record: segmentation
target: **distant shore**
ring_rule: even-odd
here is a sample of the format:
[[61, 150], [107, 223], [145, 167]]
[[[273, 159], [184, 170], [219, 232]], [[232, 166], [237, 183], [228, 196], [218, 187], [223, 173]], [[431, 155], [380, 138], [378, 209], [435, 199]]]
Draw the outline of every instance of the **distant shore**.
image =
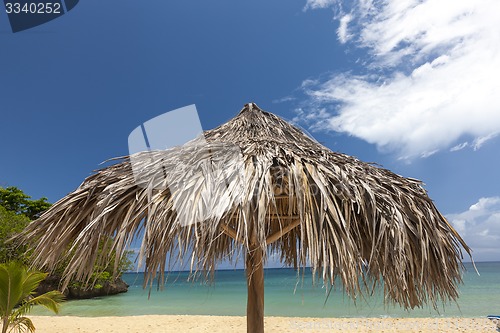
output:
[[[246, 318], [233, 316], [189, 316], [167, 315], [145, 315], [143, 316], [109, 317], [38, 316], [30, 316], [38, 333], [130, 333], [135, 332], [162, 333], [169, 332], [182, 333], [187, 332], [242, 333], [246, 332]], [[284, 333], [297, 332], [317, 333], [334, 332], [413, 332], [417, 333], [440, 332], [495, 332], [495, 325], [486, 318], [309, 318], [287, 317], [266, 317], [265, 322], [266, 332]]]

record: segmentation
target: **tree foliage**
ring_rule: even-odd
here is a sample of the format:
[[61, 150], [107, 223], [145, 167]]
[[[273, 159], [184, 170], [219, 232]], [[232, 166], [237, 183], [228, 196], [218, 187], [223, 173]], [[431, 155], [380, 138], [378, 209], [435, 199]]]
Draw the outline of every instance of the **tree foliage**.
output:
[[19, 188], [11, 186], [6, 188], [0, 187], [0, 263], [3, 263], [15, 260], [27, 263], [26, 247], [20, 246], [14, 242], [8, 240], [15, 235], [23, 230], [31, 220], [38, 218], [41, 214], [51, 206], [46, 197], [36, 200], [32, 200], [30, 196], [26, 194]]
[[[0, 187], [0, 263], [6, 263], [15, 260], [27, 264], [29, 260], [30, 253], [27, 253], [27, 248], [9, 240], [14, 236], [20, 232], [29, 224], [30, 220], [36, 219], [46, 210], [51, 206], [46, 197], [36, 200], [31, 200], [30, 196], [26, 194], [20, 189], [16, 187], [8, 187], [4, 188]], [[114, 266], [110, 264], [104, 267], [96, 267], [96, 272], [92, 279], [94, 282], [93, 286], [98, 288], [107, 282], [113, 282], [114, 274], [113, 270]], [[117, 270], [116, 275], [120, 276], [123, 272], [133, 269], [133, 264], [129, 258], [132, 251], [126, 251], [120, 261]], [[55, 275], [62, 276], [68, 262], [63, 261], [54, 272]], [[84, 288], [84, 284], [79, 281], [72, 281], [71, 286]], [[104, 250], [102, 246], [98, 250], [100, 251]]]
[[34, 332], [35, 328], [31, 320], [26, 317], [34, 305], [41, 305], [51, 310], [57, 314], [59, 310], [59, 303], [64, 300], [64, 295], [58, 291], [51, 291], [41, 295], [34, 296], [35, 291], [42, 280], [44, 280], [47, 274], [36, 271], [27, 270], [25, 266], [17, 262], [11, 262], [0, 264], [0, 314], [2, 322], [2, 333], [6, 333], [9, 328], [22, 332], [26, 331], [30, 332]]
[[23, 215], [18, 215], [12, 211], [8, 211], [4, 206], [0, 206], [0, 263], [4, 263], [13, 260], [17, 260], [22, 262], [26, 262], [26, 247], [21, 247], [17, 244], [13, 242], [7, 242], [10, 238], [23, 230], [30, 221], [29, 218]]
[[25, 215], [31, 220], [38, 218], [44, 211], [48, 209], [51, 205], [46, 197], [43, 197], [37, 200], [32, 200], [30, 196], [24, 193], [23, 191], [16, 187], [11, 186], [6, 188], [0, 187], [0, 206], [3, 206], [7, 210], [13, 212], [18, 215]]

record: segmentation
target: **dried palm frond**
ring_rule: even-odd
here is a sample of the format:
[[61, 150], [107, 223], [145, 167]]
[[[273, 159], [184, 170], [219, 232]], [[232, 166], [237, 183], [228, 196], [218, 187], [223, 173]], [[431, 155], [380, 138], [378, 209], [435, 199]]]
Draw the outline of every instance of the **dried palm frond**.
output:
[[[136, 237], [142, 237], [140, 256], [144, 261], [149, 283], [168, 269], [165, 259], [172, 257], [169, 262], [189, 260], [193, 271], [213, 272], [221, 260], [237, 259], [240, 254], [262, 249], [265, 259], [268, 252], [280, 252], [284, 264], [296, 267], [310, 266], [327, 284], [331, 284], [339, 277], [347, 294], [356, 299], [383, 281], [385, 298], [410, 309], [428, 302], [435, 306], [441, 301], [455, 300], [458, 296], [457, 284], [461, 282], [462, 248], [470, 255], [469, 247], [436, 208], [419, 181], [397, 175], [387, 170], [343, 154], [332, 152], [277, 116], [261, 110], [251, 102], [232, 120], [204, 134], [206, 141], [200, 139], [163, 151], [144, 152], [120, 159], [118, 163], [98, 171], [83, 182], [77, 189], [60, 200], [38, 219], [28, 226], [22, 236], [34, 247], [34, 264], [51, 269], [69, 252], [71, 256], [65, 277], [89, 278], [96, 263], [106, 263], [113, 249], [118, 257]], [[113, 238], [110, 249], [96, 252], [101, 239]]]

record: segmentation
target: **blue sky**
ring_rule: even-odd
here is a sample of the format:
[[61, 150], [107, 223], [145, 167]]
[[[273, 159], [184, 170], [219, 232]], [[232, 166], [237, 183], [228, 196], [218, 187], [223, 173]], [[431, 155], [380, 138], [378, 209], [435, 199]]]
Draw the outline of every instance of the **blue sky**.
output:
[[276, 1], [150, 1], [86, 0], [62, 17], [33, 29], [13, 34], [3, 10], [0, 17], [0, 186], [18, 186], [34, 198], [45, 196], [53, 203], [75, 188], [106, 159], [128, 154], [127, 137], [132, 130], [149, 119], [185, 105], [196, 104], [203, 128], [210, 129], [230, 119], [248, 102], [300, 124], [327, 147], [383, 166], [405, 176], [423, 179], [431, 197], [473, 248], [476, 260], [500, 260], [500, 179], [498, 168], [500, 145], [500, 84], [500, 4], [494, 0], [348, 1], [324, 0]]

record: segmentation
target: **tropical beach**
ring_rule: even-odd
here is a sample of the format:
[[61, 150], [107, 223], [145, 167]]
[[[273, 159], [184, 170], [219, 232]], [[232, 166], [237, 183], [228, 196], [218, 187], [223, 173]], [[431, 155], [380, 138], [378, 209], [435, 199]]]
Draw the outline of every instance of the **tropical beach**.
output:
[[[456, 302], [449, 302], [435, 309], [429, 305], [407, 311], [398, 305], [384, 304], [383, 291], [379, 287], [373, 294], [355, 302], [345, 295], [340, 284], [328, 294], [326, 289], [320, 281], [313, 282], [312, 273], [309, 268], [298, 274], [294, 269], [286, 268], [265, 269], [265, 316], [282, 317], [352, 318], [447, 318], [451, 317], [476, 318], [486, 317], [500, 307], [500, 301], [492, 290], [500, 289], [500, 263], [496, 262], [476, 263], [479, 276], [471, 263], [465, 263], [464, 283], [458, 286], [460, 296]], [[80, 300], [72, 300], [62, 303], [59, 316], [100, 317], [119, 317], [153, 315], [177, 315], [244, 316], [246, 308], [246, 282], [244, 269], [237, 270], [216, 270], [213, 283], [206, 282], [202, 279], [187, 281], [190, 275], [187, 271], [167, 273], [168, 279], [162, 290], [143, 288], [143, 273], [126, 273], [121, 277], [129, 286], [127, 292], [112, 296]], [[46, 309], [37, 307], [33, 311], [33, 315], [52, 315]]]
[[500, 75], [500, 0], [453, 1], [405, 0], [194, 1], [163, 1], [143, 2], [63, 0], [56, 2], [6, 2], [0, 11], [0, 38], [2, 42], [0, 88], [0, 333], [33, 333], [336, 332], [500, 332], [500, 174], [497, 161], [500, 148], [500, 105], [498, 79]]
[[[312, 285], [311, 273], [308, 269], [297, 287], [297, 276], [293, 269], [266, 269], [266, 309], [265, 326], [267, 332], [495, 332], [495, 325], [485, 316], [500, 306], [495, 293], [490, 292], [500, 288], [500, 263], [477, 263], [478, 275], [471, 263], [465, 263], [464, 284], [459, 286], [461, 296], [456, 304], [452, 303], [436, 310], [429, 307], [407, 311], [397, 306], [384, 305], [380, 292], [356, 305], [339, 290], [332, 291], [325, 304], [325, 289]], [[216, 271], [215, 283], [211, 285], [201, 282], [187, 282], [188, 272], [172, 272], [164, 290], [153, 289], [148, 300], [148, 289], [142, 289], [142, 273], [126, 273], [123, 278], [129, 285], [129, 292], [118, 295], [96, 299], [71, 301], [62, 304], [60, 315], [51, 315], [43, 308], [34, 308], [33, 319], [38, 332], [220, 332], [242, 332], [246, 330], [245, 308], [246, 294], [244, 274], [242, 270]]]
[[[402, 332], [481, 331], [491, 325], [484, 316], [498, 302], [490, 291], [498, 288], [499, 263], [463, 263], [464, 253], [472, 260], [471, 249], [429, 198], [420, 180], [400, 176], [388, 170], [330, 150], [293, 125], [252, 103], [247, 103], [233, 119], [183, 144], [168, 149], [139, 151], [93, 173], [80, 186], [53, 205], [42, 199], [35, 201], [15, 187], [0, 188], [3, 220], [23, 228], [3, 242], [5, 262], [0, 265], [1, 291], [3, 330], [24, 326], [33, 333], [35, 322], [23, 315], [38, 303], [61, 316], [36, 317], [38, 327], [52, 331], [153, 332], [183, 331], [232, 332], [244, 330], [251, 333], [299, 331]], [[120, 295], [61, 303], [63, 293], [76, 288], [98, 290], [104, 288], [102, 281], [114, 279], [118, 271], [130, 290]], [[51, 289], [43, 294], [32, 291], [48, 275], [31, 267], [59, 274], [58, 290]], [[143, 272], [127, 273], [125, 267], [132, 243], [139, 247], [136, 264]], [[217, 270], [217, 265], [244, 261], [244, 269]], [[187, 272], [173, 269], [187, 260], [191, 262]], [[268, 262], [281, 263], [281, 268], [263, 269]], [[173, 112], [197, 112], [191, 106]]]
[[[246, 318], [230, 316], [188, 316], [148, 315], [142, 316], [85, 318], [79, 317], [33, 317], [33, 321], [37, 328], [37, 333], [162, 333], [178, 332], [199, 333], [241, 333], [246, 332]], [[329, 319], [322, 318], [278, 317], [265, 317], [266, 332], [277, 333], [291, 333], [296, 332], [313, 333], [336, 332], [406, 332], [410, 333], [465, 332], [469, 333], [488, 332], [495, 332], [494, 326], [486, 318], [411, 318], [395, 319], [355, 318], [345, 319], [341, 318]]]
[[[315, 284], [324, 287], [326, 299], [339, 284], [347, 297], [357, 303], [379, 292], [384, 304], [397, 304], [406, 310], [424, 306], [437, 306], [459, 298], [458, 286], [463, 280], [462, 271], [464, 254], [471, 258], [471, 249], [430, 199], [420, 180], [404, 177], [383, 168], [328, 149], [294, 125], [250, 102], [231, 120], [184, 143], [165, 149], [143, 149], [93, 173], [77, 188], [46, 210], [12, 239], [31, 250], [30, 262], [52, 272], [64, 262], [62, 273], [62, 290], [69, 286], [72, 278], [88, 286], [102, 275], [102, 267], [118, 266], [130, 244], [140, 238], [138, 265], [144, 264], [144, 286], [164, 286], [165, 278], [177, 263], [190, 261], [189, 272], [207, 282], [215, 282], [217, 266], [223, 261], [232, 263], [243, 259], [246, 295], [246, 325], [248, 333], [264, 333], [265, 301], [265, 262], [275, 254], [284, 267], [293, 267], [299, 272], [310, 265]], [[197, 116], [195, 107], [189, 106], [171, 112], [170, 116], [179, 114]], [[139, 141], [133, 144], [141, 147], [145, 140], [143, 127], [134, 130]], [[156, 119], [155, 128], [168, 127], [170, 123]], [[226, 289], [226, 297], [236, 298]], [[175, 302], [169, 302], [170, 306], [180, 306]]]

